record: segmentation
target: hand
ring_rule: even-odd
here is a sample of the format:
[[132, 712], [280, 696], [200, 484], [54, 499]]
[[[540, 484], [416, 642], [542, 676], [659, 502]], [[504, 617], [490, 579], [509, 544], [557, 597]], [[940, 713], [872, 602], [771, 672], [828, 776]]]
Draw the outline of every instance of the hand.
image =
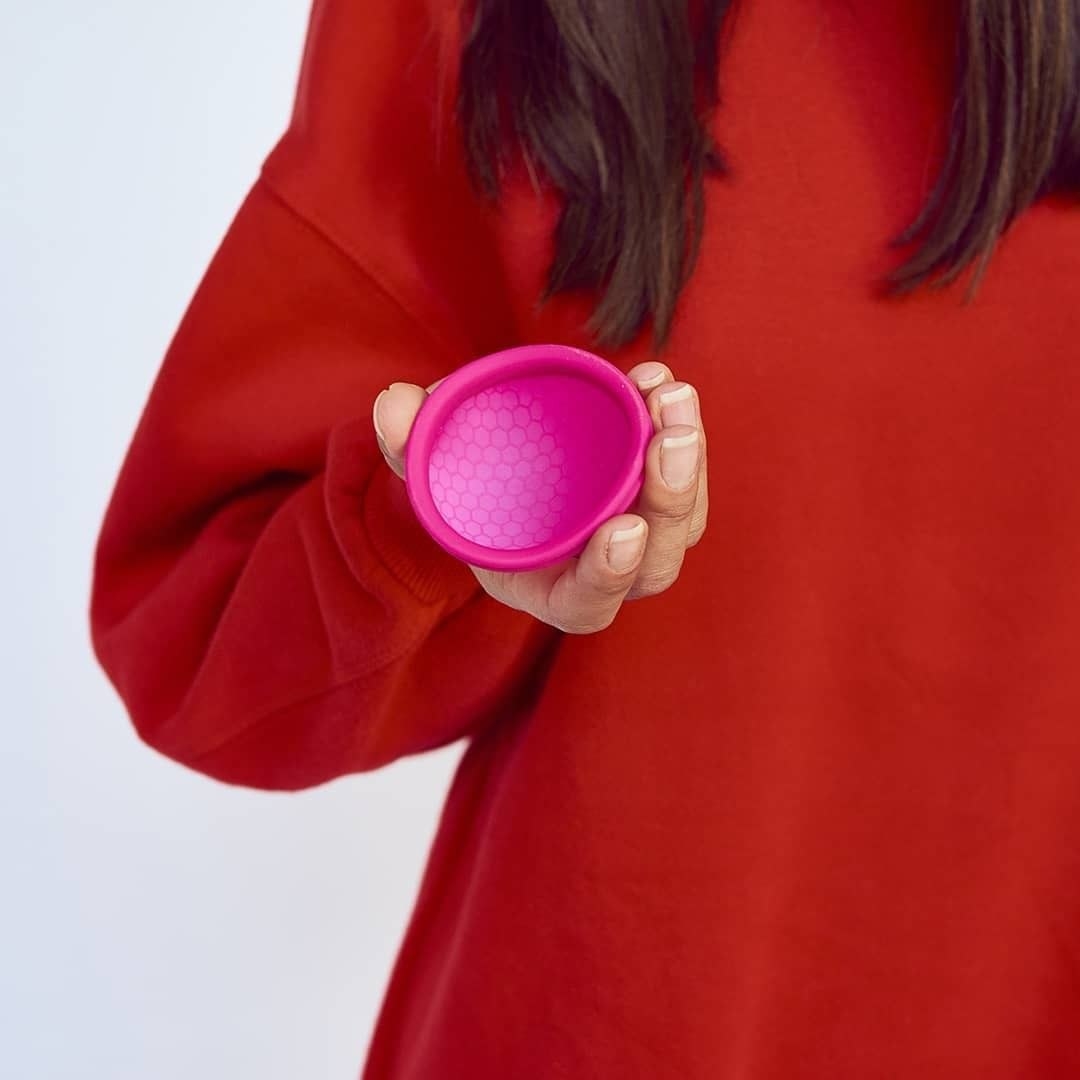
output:
[[[628, 373], [643, 394], [653, 422], [654, 434], [647, 448], [644, 484], [632, 511], [609, 519], [596, 530], [582, 554], [554, 566], [532, 571], [502, 572], [470, 567], [484, 590], [495, 599], [567, 633], [586, 634], [609, 627], [624, 601], [655, 595], [669, 589], [678, 578], [687, 549], [697, 544], [705, 530], [708, 512], [706, 445], [696, 390], [686, 382], [676, 381], [667, 365], [647, 361]], [[381, 450], [391, 470], [404, 479], [403, 451], [415, 416], [434, 384], [425, 389], [413, 384], [394, 383], [375, 400], [373, 418]]]

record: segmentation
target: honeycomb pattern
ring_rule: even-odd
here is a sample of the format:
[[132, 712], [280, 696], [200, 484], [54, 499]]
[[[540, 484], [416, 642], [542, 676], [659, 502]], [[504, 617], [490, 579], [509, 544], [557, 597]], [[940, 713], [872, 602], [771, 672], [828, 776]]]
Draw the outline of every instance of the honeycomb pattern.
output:
[[454, 412], [437, 439], [429, 464], [429, 487], [439, 513], [460, 536], [488, 548], [524, 549], [550, 541], [559, 525], [569, 487], [565, 472], [565, 450], [557, 444], [557, 427], [546, 414], [540, 399], [523, 388], [494, 386], [463, 402]]

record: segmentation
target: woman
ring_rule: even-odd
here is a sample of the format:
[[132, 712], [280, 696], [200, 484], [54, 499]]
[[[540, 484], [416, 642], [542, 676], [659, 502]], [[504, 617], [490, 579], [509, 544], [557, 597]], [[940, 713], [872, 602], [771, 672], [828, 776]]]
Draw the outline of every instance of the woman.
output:
[[[363, 1072], [366, 1080], [582, 1078], [1019, 1078], [1080, 1076], [1080, 215], [1080, 5], [1073, 0], [659, 0], [614, 6], [595, 0], [316, 0], [291, 120], [238, 211], [175, 335], [124, 464], [99, 541], [92, 609], [94, 644], [144, 740], [179, 761], [228, 783], [300, 789], [467, 738]], [[401, 482], [401, 452], [425, 387], [480, 354], [539, 340], [599, 350], [638, 381], [656, 425], [640, 504], [599, 529], [581, 557], [551, 571], [509, 576], [470, 570], [436, 547], [412, 516]]]

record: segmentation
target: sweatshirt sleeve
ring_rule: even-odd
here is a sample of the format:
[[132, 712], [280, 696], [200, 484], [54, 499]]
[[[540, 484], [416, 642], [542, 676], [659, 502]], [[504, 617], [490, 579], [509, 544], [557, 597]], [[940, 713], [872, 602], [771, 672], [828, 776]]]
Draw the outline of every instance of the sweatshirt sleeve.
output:
[[[478, 237], [472, 293], [451, 282], [452, 231], [478, 210], [468, 201], [457, 160], [440, 165], [425, 147], [431, 86], [375, 78], [362, 61], [402, 30], [396, 14], [422, 19], [425, 1], [378, 4], [366, 37], [349, 37], [359, 6], [346, 0], [315, 0], [292, 122], [243, 200], [173, 335], [125, 458], [97, 542], [90, 610], [93, 647], [143, 739], [165, 755], [223, 781], [261, 788], [299, 789], [456, 741], [524, 706], [559, 633], [488, 598], [469, 570], [438, 547], [415, 520], [403, 486], [379, 455], [369, 415], [377, 392], [394, 380], [431, 383], [505, 334], [497, 294], [482, 321], [485, 281], [482, 215], [473, 220]], [[389, 154], [395, 168], [427, 169], [429, 182], [445, 181], [434, 207], [418, 208], [401, 189], [381, 216], [375, 189], [391, 177], [367, 175], [370, 153]], [[394, 92], [413, 127], [380, 147], [365, 120]], [[336, 186], [352, 176], [355, 202], [340, 203]], [[459, 199], [456, 222], [441, 228], [438, 216]], [[360, 150], [336, 145], [352, 131]]]

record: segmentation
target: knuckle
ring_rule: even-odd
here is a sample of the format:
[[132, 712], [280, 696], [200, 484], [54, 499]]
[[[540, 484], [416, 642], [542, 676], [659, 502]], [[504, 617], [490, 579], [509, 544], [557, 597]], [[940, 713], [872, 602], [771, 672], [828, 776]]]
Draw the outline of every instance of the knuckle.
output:
[[684, 522], [692, 514], [695, 503], [695, 492], [692, 486], [689, 492], [655, 500], [649, 508], [650, 516], [662, 525], [670, 525]]
[[646, 597], [659, 595], [672, 587], [680, 576], [681, 564], [679, 566], [641, 575], [635, 583], [634, 588], [635, 595], [639, 597]]
[[693, 511], [693, 499], [676, 502], [663, 502], [649, 509], [650, 525], [662, 529], [674, 529], [678, 527], [687, 528]]
[[586, 591], [594, 597], [609, 602], [622, 596], [628, 589], [635, 576], [637, 567], [633, 566], [625, 571], [616, 571], [605, 564], [589, 572], [582, 583]]
[[598, 578], [593, 584], [594, 591], [605, 599], [614, 599], [624, 594], [635, 576], [633, 570], [622, 573], [617, 573], [613, 571]]
[[687, 549], [692, 548], [698, 545], [703, 537], [705, 532], [706, 524], [704, 518], [692, 522], [686, 545]]

